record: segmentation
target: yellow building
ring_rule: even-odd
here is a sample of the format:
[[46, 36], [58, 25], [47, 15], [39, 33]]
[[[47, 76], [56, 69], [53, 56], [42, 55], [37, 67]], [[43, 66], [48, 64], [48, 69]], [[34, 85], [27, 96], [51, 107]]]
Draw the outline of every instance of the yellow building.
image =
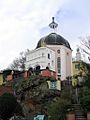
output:
[[76, 58], [73, 62], [72, 60], [72, 77], [73, 75], [72, 80], [72, 85], [75, 86], [79, 83], [79, 85], [81, 81], [82, 83], [82, 80], [85, 80], [83, 79], [86, 74], [87, 74], [88, 70], [86, 66], [87, 66], [87, 63], [83, 62], [81, 59], [81, 54], [79, 50], [80, 49], [77, 49]]
[[88, 67], [87, 69], [88, 64], [80, 60], [81, 61], [73, 61], [72, 64], [72, 77], [73, 75], [72, 84], [73, 86], [78, 84], [78, 81], [79, 83], [83, 81], [85, 76], [87, 76], [88, 72]]
[[74, 76], [82, 74], [82, 70], [81, 69], [82, 65], [82, 61], [73, 61], [72, 64], [72, 76]]
[[3, 73], [0, 73], [0, 85], [4, 84], [3, 83]]
[[81, 65], [82, 67], [82, 61], [73, 61], [72, 64], [72, 77], [73, 75], [72, 81], [72, 85], [75, 86], [78, 84], [77, 77], [78, 76], [82, 75]]

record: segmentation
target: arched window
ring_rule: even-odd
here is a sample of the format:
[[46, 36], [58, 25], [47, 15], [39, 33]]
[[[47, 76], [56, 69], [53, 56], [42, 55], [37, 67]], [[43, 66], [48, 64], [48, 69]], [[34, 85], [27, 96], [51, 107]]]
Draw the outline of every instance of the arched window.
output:
[[50, 59], [50, 54], [48, 52], [48, 59]]
[[37, 65], [36, 68], [36, 70], [40, 70], [40, 65]]
[[31, 68], [30, 66], [29, 71], [32, 72], [33, 70], [32, 66]]
[[39, 75], [40, 71], [40, 65], [36, 65], [35, 70], [36, 75]]
[[57, 59], [57, 67], [58, 73], [61, 73], [61, 60], [59, 56]]

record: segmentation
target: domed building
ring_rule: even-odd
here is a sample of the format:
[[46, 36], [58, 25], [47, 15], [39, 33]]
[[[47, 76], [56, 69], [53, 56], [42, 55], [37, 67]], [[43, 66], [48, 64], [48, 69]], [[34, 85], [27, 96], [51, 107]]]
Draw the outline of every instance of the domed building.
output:
[[[31, 51], [28, 52], [26, 56], [26, 69], [30, 69], [28, 68], [32, 67], [34, 68], [39, 65], [41, 70], [46, 69], [48, 67], [50, 70], [55, 72], [56, 74], [56, 78], [62, 80], [66, 80], [66, 77], [71, 76], [71, 72], [72, 58], [72, 52], [69, 42], [64, 38], [60, 35], [54, 32], [44, 37], [39, 40], [35, 49]], [[49, 24], [50, 28], [52, 28], [55, 32], [55, 30], [57, 27], [58, 26], [57, 23], [54, 22], [54, 17], [52, 20], [52, 23]]]

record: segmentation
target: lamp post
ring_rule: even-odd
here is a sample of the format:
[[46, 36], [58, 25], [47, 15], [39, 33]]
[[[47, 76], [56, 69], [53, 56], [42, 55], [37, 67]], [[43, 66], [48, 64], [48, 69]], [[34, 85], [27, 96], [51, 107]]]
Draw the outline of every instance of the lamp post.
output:
[[76, 101], [78, 104], [78, 90], [77, 86], [75, 90], [76, 96]]
[[75, 89], [74, 93], [74, 97], [75, 103], [78, 103], [79, 102], [78, 97], [78, 76], [73, 76], [73, 80], [72, 84]]
[[79, 79], [78, 80], [79, 75], [77, 78], [77, 83], [75, 91], [76, 95], [76, 102], [79, 103], [78, 91]]

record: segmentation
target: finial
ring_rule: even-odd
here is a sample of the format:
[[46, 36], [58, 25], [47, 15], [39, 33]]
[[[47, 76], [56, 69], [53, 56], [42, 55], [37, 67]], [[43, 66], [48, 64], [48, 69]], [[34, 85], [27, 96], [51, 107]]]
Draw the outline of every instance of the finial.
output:
[[77, 48], [76, 59], [76, 61], [80, 61], [81, 59], [81, 54], [79, 48]]
[[54, 22], [54, 17], [52, 17], [52, 22]]
[[78, 47], [77, 50], [78, 53], [80, 51]]
[[50, 28], [52, 29], [56, 29], [58, 26], [58, 24], [54, 22], [54, 17], [52, 17], [52, 21], [49, 25]]

